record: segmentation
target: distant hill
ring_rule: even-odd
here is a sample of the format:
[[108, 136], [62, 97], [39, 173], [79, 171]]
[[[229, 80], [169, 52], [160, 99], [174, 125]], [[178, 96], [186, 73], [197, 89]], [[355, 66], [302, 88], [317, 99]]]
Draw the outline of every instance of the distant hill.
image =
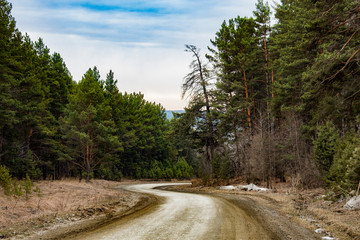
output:
[[179, 113], [183, 113], [186, 111], [182, 110], [166, 110], [165, 112], [168, 119], [171, 120], [173, 117], [173, 112]]

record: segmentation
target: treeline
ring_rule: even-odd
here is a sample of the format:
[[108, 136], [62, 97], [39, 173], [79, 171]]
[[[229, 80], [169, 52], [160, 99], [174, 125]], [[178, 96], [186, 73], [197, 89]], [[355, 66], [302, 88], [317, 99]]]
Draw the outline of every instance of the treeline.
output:
[[226, 178], [241, 176], [250, 181], [266, 181], [269, 188], [274, 181], [291, 180], [294, 185], [309, 187], [324, 183], [332, 185], [340, 192], [344, 193], [356, 188], [360, 178], [359, 126], [360, 122], [360, 18], [360, 1], [350, 0], [333, 1], [283, 0], [274, 6], [275, 23], [271, 23], [271, 10], [268, 4], [258, 0], [253, 18], [237, 17], [223, 22], [211, 43], [205, 62], [196, 46], [186, 45], [186, 50], [192, 54], [195, 60], [190, 64], [191, 72], [184, 78], [183, 93], [189, 97], [190, 101], [185, 113], [177, 116], [177, 130], [186, 150], [193, 153], [193, 159], [198, 159], [202, 167], [202, 175], [205, 179], [221, 177]]
[[16, 27], [15, 21], [11, 14], [11, 4], [4, 0], [0, 0], [0, 149], [0, 163], [13, 178], [24, 179], [27, 175], [32, 179], [59, 179], [65, 177], [76, 177], [89, 179], [95, 177], [106, 179], [119, 180], [124, 176], [135, 178], [191, 178], [194, 170], [177, 151], [175, 137], [161, 105], [146, 101], [141, 93], [121, 93], [117, 87], [112, 70], [102, 79], [96, 67], [90, 68], [78, 83], [74, 81], [60, 54], [51, 52], [41, 39], [33, 43], [27, 35], [23, 35]]

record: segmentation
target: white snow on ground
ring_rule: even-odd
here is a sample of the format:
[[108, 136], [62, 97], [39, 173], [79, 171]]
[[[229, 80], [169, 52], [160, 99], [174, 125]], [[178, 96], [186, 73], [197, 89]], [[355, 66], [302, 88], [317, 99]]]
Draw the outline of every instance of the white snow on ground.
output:
[[252, 184], [244, 185], [238, 185], [237, 188], [242, 190], [253, 191], [260, 191], [258, 192], [268, 191], [268, 189], [266, 188], [258, 187], [257, 185], [250, 183]]
[[232, 186], [234, 185], [222, 186], [217, 189], [224, 190], [234, 190], [239, 189], [237, 190], [252, 191], [257, 191], [261, 192], [268, 191], [268, 189], [267, 188], [263, 188], [259, 187], [256, 185], [251, 183], [251, 184], [246, 185], [242, 185]]
[[334, 240], [336, 238], [325, 236], [327, 237], [323, 237], [320, 239], [325, 240]]
[[234, 190], [237, 188], [234, 186], [230, 185], [228, 186], [222, 186], [218, 189], [223, 190]]
[[345, 209], [360, 209], [360, 195], [357, 197], [355, 196], [350, 199], [344, 206]]
[[320, 234], [324, 232], [324, 229], [320, 228], [319, 228], [315, 230], [316, 233], [320, 233]]

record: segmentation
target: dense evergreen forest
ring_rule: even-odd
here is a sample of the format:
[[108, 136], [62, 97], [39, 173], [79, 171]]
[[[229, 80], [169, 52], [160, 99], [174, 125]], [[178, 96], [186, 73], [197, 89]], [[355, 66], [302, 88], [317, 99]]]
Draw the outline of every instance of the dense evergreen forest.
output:
[[322, 185], [330, 186], [338, 193], [343, 194], [355, 189], [360, 180], [360, 32], [360, 4], [358, 0], [321, 1], [303, 0], [282, 0], [274, 6], [274, 21], [268, 2], [258, 0], [252, 17], [237, 17], [224, 21], [215, 34], [205, 56], [194, 45], [186, 45], [186, 51], [193, 56], [189, 73], [184, 79], [183, 94], [189, 101], [184, 113], [175, 113], [171, 121], [167, 120], [162, 106], [145, 100], [141, 93], [123, 93], [118, 90], [112, 70], [102, 79], [96, 67], [90, 68], [79, 82], [74, 81], [59, 53], [51, 53], [41, 38], [33, 43], [28, 36], [19, 32], [11, 15], [11, 4], [4, 0], [0, 0], [0, 107], [0, 164], [6, 167], [14, 177], [23, 178], [27, 175], [34, 179], [58, 179], [69, 176], [83, 177], [88, 180], [92, 177], [117, 180], [123, 177], [142, 178], [188, 178], [199, 175], [207, 185], [213, 179], [227, 179], [238, 176], [248, 181], [265, 181], [270, 188], [275, 181], [291, 181], [294, 186], [312, 187]]
[[360, 2], [356, 0], [319, 1], [305, 0], [283, 0], [274, 6], [275, 21], [271, 23], [271, 9], [268, 3], [258, 0], [252, 18], [237, 17], [223, 22], [208, 48], [210, 53], [203, 57], [198, 48], [192, 45], [186, 45], [186, 51], [193, 55], [194, 61], [190, 64], [191, 72], [184, 78], [183, 93], [190, 101], [185, 113], [178, 116], [178, 136], [189, 150], [201, 153], [200, 164], [204, 180], [214, 178], [226, 178], [241, 176], [250, 181], [266, 181], [269, 188], [276, 181], [291, 181], [294, 186], [312, 187], [324, 184], [331, 186], [339, 193], [346, 193], [357, 188], [360, 178], [360, 140], [359, 136], [360, 118]]
[[171, 125], [165, 114], [165, 109], [160, 105], [146, 101], [141, 93], [121, 93], [117, 87], [112, 70], [102, 79], [97, 67], [89, 68], [78, 83], [73, 80], [60, 53], [51, 53], [41, 38], [33, 43], [28, 35], [24, 35], [16, 29], [15, 20], [11, 15], [11, 4], [4, 0], [0, 0], [0, 148], [0, 175], [9, 172], [11, 176], [22, 179], [27, 175], [33, 179], [59, 179], [65, 177], [84, 177], [88, 182], [91, 177], [118, 180], [123, 177], [142, 178], [190, 178], [193, 174], [193, 170], [175, 147], [175, 136], [171, 129]]

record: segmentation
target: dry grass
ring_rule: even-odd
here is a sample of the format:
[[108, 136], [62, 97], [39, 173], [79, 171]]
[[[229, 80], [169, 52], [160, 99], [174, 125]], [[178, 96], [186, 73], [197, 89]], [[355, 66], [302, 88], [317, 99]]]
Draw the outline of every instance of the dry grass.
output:
[[[290, 181], [287, 183], [275, 183], [271, 191], [262, 193], [252, 192], [246, 192], [238, 190], [217, 190], [213, 187], [203, 187], [201, 181], [196, 179], [192, 181], [193, 183], [193, 191], [213, 192], [217, 193], [221, 192], [226, 193], [237, 194], [249, 196], [255, 199], [262, 204], [279, 212], [288, 217], [292, 220], [309, 229], [313, 230], [321, 228], [337, 239], [360, 239], [360, 210], [348, 210], [342, 208], [348, 199], [344, 199], [339, 202], [330, 201], [325, 197], [326, 191], [321, 188], [302, 190], [304, 189], [299, 189]], [[230, 184], [247, 184], [240, 179], [230, 180]]]
[[343, 205], [345, 204], [347, 199], [337, 202], [327, 200], [325, 190], [321, 188], [301, 190], [294, 187], [290, 184], [282, 183], [276, 183], [273, 191], [268, 193], [262, 194], [274, 199], [278, 203], [276, 207], [278, 210], [300, 224], [309, 229], [315, 230], [320, 228], [334, 236], [338, 239], [360, 239], [360, 210], [349, 210], [343, 209]]
[[308, 213], [320, 220], [327, 229], [332, 232], [340, 239], [360, 239], [360, 221], [359, 223], [360, 215], [360, 210], [346, 210], [341, 207], [346, 202], [338, 203], [329, 203], [326, 201], [320, 201], [317, 203], [310, 204], [307, 210]]
[[[83, 217], [89, 212], [88, 216], [94, 214], [98, 207], [102, 205], [117, 201], [116, 202], [118, 206], [128, 206], [136, 202], [138, 196], [134, 196], [128, 192], [115, 189], [113, 188], [122, 183], [100, 180], [94, 180], [90, 183], [80, 182], [74, 179], [68, 179], [59, 181], [44, 181], [36, 182], [35, 186], [40, 188], [40, 194], [34, 192], [27, 201], [24, 196], [19, 199], [14, 199], [13, 197], [5, 196], [0, 188], [0, 235], [5, 236], [9, 235], [10, 230], [12, 236], [14, 231], [25, 231], [21, 227], [25, 223], [29, 224], [30, 222], [40, 227], [44, 224], [64, 216]], [[23, 226], [24, 229], [30, 226]]]
[[[35, 183], [41, 190], [41, 197], [34, 193], [27, 201], [24, 197], [18, 200], [4, 195], [0, 189], [0, 236], [12, 236], [14, 231], [20, 232], [24, 232], [31, 228], [43, 229], [52, 224], [54, 220], [61, 221], [72, 217], [74, 221], [88, 217], [95, 213], [100, 209], [102, 213], [111, 214], [113, 210], [122, 207], [131, 208], [139, 199], [139, 197], [124, 191], [114, 189], [114, 187], [123, 184], [128, 184], [129, 182], [122, 183], [100, 180], [94, 180], [90, 183], [80, 182], [72, 179], [57, 181], [43, 181]], [[314, 230], [321, 227], [332, 234], [338, 239], [360, 239], [360, 211], [346, 210], [342, 208], [346, 201], [338, 202], [332, 202], [323, 197], [325, 194], [325, 190], [320, 188], [308, 190], [300, 190], [289, 184], [280, 183], [274, 184], [274, 189], [270, 192], [262, 193], [238, 191], [218, 190], [213, 187], [203, 187], [201, 181], [194, 179], [192, 188], [194, 191], [215, 192], [221, 192], [251, 196], [262, 204], [274, 209], [278, 211], [307, 228]], [[241, 179], [231, 180], [231, 184], [242, 184]], [[115, 202], [117, 205], [110, 205]], [[178, 188], [188, 188], [185, 186]]]

